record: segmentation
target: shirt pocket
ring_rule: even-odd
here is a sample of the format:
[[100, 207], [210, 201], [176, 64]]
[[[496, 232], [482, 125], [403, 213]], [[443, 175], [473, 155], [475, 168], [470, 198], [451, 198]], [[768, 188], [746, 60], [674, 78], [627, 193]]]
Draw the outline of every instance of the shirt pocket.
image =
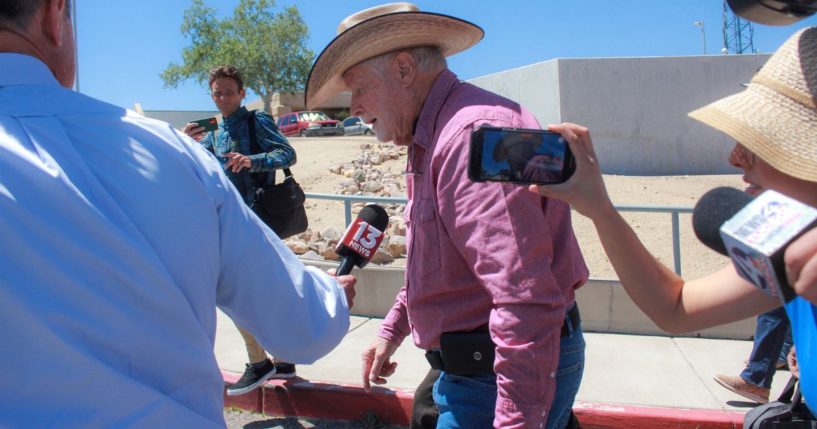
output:
[[424, 199], [418, 201], [411, 209], [408, 215], [409, 220], [412, 224], [413, 236], [411, 245], [413, 250], [412, 259], [413, 268], [419, 274], [419, 278], [424, 279], [435, 274], [440, 270], [441, 264], [441, 256], [439, 241], [439, 231], [438, 218], [431, 199]]

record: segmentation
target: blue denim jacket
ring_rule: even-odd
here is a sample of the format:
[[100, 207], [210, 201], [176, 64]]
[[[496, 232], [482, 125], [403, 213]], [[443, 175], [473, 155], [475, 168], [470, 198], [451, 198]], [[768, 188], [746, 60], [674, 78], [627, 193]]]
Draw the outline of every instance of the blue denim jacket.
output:
[[251, 167], [234, 174], [231, 170], [224, 171], [242, 196], [246, 204], [251, 206], [254, 200], [256, 185], [255, 176], [260, 173], [273, 172], [260, 179], [260, 182], [271, 183], [275, 181], [274, 170], [286, 168], [296, 163], [296, 155], [294, 150], [275, 124], [273, 119], [268, 113], [261, 111], [254, 111], [257, 142], [263, 153], [252, 154], [250, 137], [249, 120], [250, 112], [243, 105], [228, 117], [224, 118], [216, 131], [208, 133], [200, 142], [205, 148], [215, 154], [222, 163], [227, 162], [223, 155], [230, 152], [237, 152], [249, 156], [251, 160]]

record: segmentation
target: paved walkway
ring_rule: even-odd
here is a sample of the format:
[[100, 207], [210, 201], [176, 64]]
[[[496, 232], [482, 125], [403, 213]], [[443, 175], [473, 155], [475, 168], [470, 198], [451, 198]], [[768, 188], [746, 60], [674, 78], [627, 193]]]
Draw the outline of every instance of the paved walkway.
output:
[[[700, 425], [700, 427], [728, 427], [753, 404], [721, 387], [711, 377], [717, 373], [738, 375], [753, 346], [750, 341], [722, 340], [594, 333], [586, 333], [587, 347], [586, 369], [578, 396], [577, 409], [629, 412], [635, 410], [642, 414], [671, 415], [679, 410], [689, 411], [700, 419], [721, 419], [724, 425]], [[310, 387], [339, 385], [348, 387], [350, 392], [361, 393], [361, 353], [376, 335], [380, 320], [353, 316], [349, 333], [336, 349], [313, 365], [297, 365], [298, 375], [309, 382]], [[226, 381], [232, 381], [243, 372], [247, 357], [242, 339], [230, 319], [220, 312], [215, 352]], [[407, 340], [398, 350], [393, 359], [398, 362], [397, 370], [383, 390], [408, 393], [408, 398], [429, 368], [423, 353]], [[773, 382], [772, 397], [776, 396], [789, 377], [788, 371], [780, 371]], [[296, 385], [276, 382], [271, 385], [285, 390]], [[261, 403], [269, 399], [260, 398], [243, 400], [250, 403]], [[636, 427], [627, 423], [616, 427]], [[641, 427], [650, 427], [654, 423], [644, 423]], [[332, 400], [342, 400], [342, 396]]]

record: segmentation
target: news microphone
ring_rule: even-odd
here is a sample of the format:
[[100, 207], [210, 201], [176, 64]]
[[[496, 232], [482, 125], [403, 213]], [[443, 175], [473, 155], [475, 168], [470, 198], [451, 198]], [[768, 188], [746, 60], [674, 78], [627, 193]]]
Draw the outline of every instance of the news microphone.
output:
[[359, 213], [356, 219], [348, 226], [343, 238], [336, 247], [336, 253], [342, 257], [342, 261], [337, 271], [337, 276], [349, 274], [354, 266], [361, 268], [367, 264], [374, 254], [382, 240], [389, 221], [388, 213], [379, 205], [372, 204], [364, 207]]
[[817, 1], [813, 0], [726, 0], [729, 6], [735, 14], [741, 17], [761, 24], [781, 26], [791, 24], [813, 15], [817, 10]]
[[716, 188], [704, 195], [693, 210], [693, 230], [704, 244], [720, 253], [729, 255], [739, 275], [768, 294], [778, 297], [785, 304], [797, 296], [786, 280], [783, 257], [786, 247], [802, 234], [817, 225], [817, 209], [772, 190], [768, 190], [753, 198], [738, 190], [729, 188]]
[[723, 255], [729, 256], [720, 233], [720, 227], [736, 214], [752, 200], [752, 195], [734, 188], [724, 187], [719, 187], [709, 191], [702, 196], [694, 208], [692, 217], [693, 229], [698, 239], [709, 248]]

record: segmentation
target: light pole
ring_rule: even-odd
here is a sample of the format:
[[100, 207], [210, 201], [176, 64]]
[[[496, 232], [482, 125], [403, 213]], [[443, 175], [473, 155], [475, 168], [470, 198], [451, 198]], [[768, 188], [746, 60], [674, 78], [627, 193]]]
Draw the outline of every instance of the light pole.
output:
[[78, 51], [77, 22], [77, 13], [76, 9], [77, 5], [77, 0], [70, 2], [71, 6], [72, 22], [74, 33], [74, 38], [75, 70], [75, 91], [80, 93], [79, 74]]
[[707, 54], [706, 47], [705, 28], [704, 21], [693, 21], [692, 25], [701, 29], [702, 40], [703, 44], [703, 54], [705, 55]]

